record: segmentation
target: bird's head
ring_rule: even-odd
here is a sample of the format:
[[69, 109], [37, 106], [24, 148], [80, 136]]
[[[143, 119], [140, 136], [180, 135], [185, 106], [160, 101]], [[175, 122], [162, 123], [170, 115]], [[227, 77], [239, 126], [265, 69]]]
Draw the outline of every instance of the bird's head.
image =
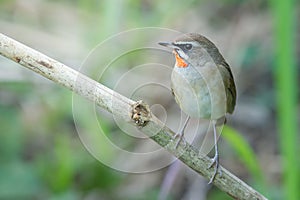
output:
[[159, 44], [173, 49], [173, 53], [175, 54], [176, 64], [177, 67], [184, 68], [188, 67], [190, 63], [193, 67], [199, 67], [203, 66], [208, 62], [214, 62], [218, 64], [219, 61], [223, 59], [223, 58], [214, 44], [205, 37], [199, 34], [195, 33], [190, 33], [179, 37], [175, 41], [171, 42], [160, 42]]

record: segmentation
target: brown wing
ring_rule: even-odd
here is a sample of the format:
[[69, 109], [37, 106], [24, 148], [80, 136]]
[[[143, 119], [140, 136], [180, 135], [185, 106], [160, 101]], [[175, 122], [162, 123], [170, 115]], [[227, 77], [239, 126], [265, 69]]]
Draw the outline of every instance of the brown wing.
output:
[[231, 70], [229, 66], [226, 62], [223, 62], [222, 65], [218, 65], [221, 72], [223, 76], [223, 80], [225, 88], [226, 88], [227, 104], [227, 112], [229, 113], [233, 113], [236, 103], [236, 88], [233, 76]]

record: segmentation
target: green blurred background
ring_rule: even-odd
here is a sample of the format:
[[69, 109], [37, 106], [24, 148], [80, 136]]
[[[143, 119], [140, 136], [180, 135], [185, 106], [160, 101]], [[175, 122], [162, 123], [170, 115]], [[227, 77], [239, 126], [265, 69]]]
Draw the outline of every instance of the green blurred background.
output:
[[[228, 119], [228, 126], [224, 128], [220, 144], [221, 162], [224, 166], [243, 180], [271, 199], [282, 199], [299, 200], [300, 196], [299, 117], [299, 60], [300, 54], [299, 1], [285, 1], [207, 0], [167, 1], [149, 0], [88, 0], [60, 0], [0, 0], [0, 26], [1, 32], [66, 64], [78, 69], [90, 50], [102, 41], [117, 33], [134, 28], [157, 27], [172, 29], [185, 33], [190, 32], [199, 32], [213, 40], [232, 67], [238, 90], [238, 100], [235, 113]], [[144, 174], [123, 173], [103, 165], [89, 153], [79, 139], [74, 123], [72, 111], [72, 93], [39, 76], [3, 57], [0, 58], [0, 199], [156, 199], [167, 168]], [[193, 195], [200, 199], [231, 199], [217, 188], [207, 186], [207, 181], [182, 167], [181, 173], [169, 196], [170, 199], [193, 199]], [[113, 121], [100, 113], [99, 117], [105, 127], [105, 134], [116, 139], [129, 150], [139, 144], [130, 138], [118, 136], [122, 133]], [[148, 59], [137, 54], [127, 60], [125, 68], [129, 69], [139, 61]], [[86, 128], [86, 132], [94, 128], [85, 115], [76, 119]], [[112, 84], [109, 74], [103, 76], [100, 81], [109, 86]], [[154, 35], [149, 44], [161, 41], [161, 35]], [[119, 158], [111, 152], [106, 152], [111, 159], [117, 162]], [[108, 54], [100, 54], [99, 60], [111, 60]], [[125, 69], [116, 67], [114, 73], [123, 73]], [[161, 97], [154, 98], [152, 103], [160, 104]], [[131, 43], [138, 43], [140, 38], [136, 37]], [[93, 71], [85, 72], [93, 77]], [[169, 96], [164, 102], [169, 102]]]

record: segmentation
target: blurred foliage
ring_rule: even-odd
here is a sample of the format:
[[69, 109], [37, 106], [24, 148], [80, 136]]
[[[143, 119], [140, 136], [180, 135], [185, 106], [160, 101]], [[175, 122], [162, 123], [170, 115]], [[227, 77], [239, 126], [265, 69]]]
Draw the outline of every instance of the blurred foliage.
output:
[[[72, 199], [81, 199], [80, 196], [84, 194], [76, 191], [88, 191], [94, 188], [101, 188], [105, 190], [118, 184], [121, 177], [89, 156], [76, 136], [72, 120], [71, 103], [71, 93], [61, 88], [54, 88], [55, 92], [45, 100], [42, 95], [40, 100], [35, 101], [34, 105], [25, 105], [33, 100], [31, 94], [35, 92], [32, 84], [6, 83], [2, 83], [0, 87], [2, 95], [6, 93], [0, 104], [0, 120], [1, 124], [0, 129], [1, 133], [0, 138], [1, 143], [0, 148], [0, 157], [1, 161], [0, 170], [0, 199], [31, 198]], [[23, 105], [29, 106], [25, 109], [33, 109], [24, 112], [22, 108]]]
[[[299, 199], [299, 149], [299, 134], [297, 123], [299, 86], [297, 74], [300, 70], [297, 66], [296, 43], [295, 10], [300, 7], [297, 1], [268, 1], [259, 1], [231, 0], [221, 1], [189, 0], [185, 1], [173, 0], [130, 0], [126, 1], [108, 0], [79, 0], [75, 1], [67, 0], [36, 0], [31, 2], [19, 0], [0, 0], [1, 27], [7, 31], [26, 38], [27, 44], [32, 47], [50, 45], [47, 50], [54, 58], [61, 57], [62, 62], [70, 62], [78, 67], [81, 61], [76, 51], [77, 47], [83, 52], [104, 39], [123, 30], [140, 27], [166, 27], [185, 32], [190, 31], [207, 31], [205, 27], [211, 26], [213, 37], [219, 34], [224, 38], [232, 33], [246, 34], [253, 29], [259, 33], [263, 27], [252, 26], [251, 18], [247, 21], [248, 25], [239, 24], [243, 14], [251, 16], [261, 15], [263, 19], [274, 17], [275, 33], [274, 43], [267, 47], [270, 33], [265, 37], [256, 36], [253, 40], [241, 39], [238, 34], [233, 35], [232, 42], [239, 41], [239, 48], [234, 52], [242, 67], [233, 69], [240, 91], [238, 102], [244, 103], [249, 100], [261, 105], [271, 113], [277, 114], [278, 122], [273, 122], [273, 115], [263, 122], [263, 127], [256, 127], [240, 121], [232, 124], [245, 128], [238, 132], [229, 126], [224, 128], [223, 135], [228, 144], [249, 175], [247, 179], [257, 190], [269, 195], [273, 199]], [[78, 138], [72, 115], [72, 93], [52, 84], [37, 84], [25, 75], [25, 79], [9, 81], [5, 79], [0, 81], [0, 199], [149, 199], [155, 199], [159, 191], [160, 182], [154, 186], [150, 184], [147, 189], [130, 189], [135, 181], [130, 182], [128, 176], [106, 167], [90, 155]], [[105, 117], [98, 116], [107, 137], [122, 140], [122, 145], [135, 149], [134, 144], [128, 136], [120, 135], [121, 131]], [[266, 153], [279, 158], [280, 162], [259, 163], [262, 148], [256, 145], [262, 140], [273, 150]], [[70, 46], [48, 40], [50, 35], [61, 34], [65, 40], [70, 37], [74, 40], [81, 40], [82, 46]], [[97, 129], [89, 118], [83, 107], [80, 122], [86, 130]], [[208, 191], [208, 199], [231, 199], [225, 194], [215, 189]], [[128, 66], [142, 59], [133, 54], [127, 58]], [[119, 156], [107, 149], [106, 156], [112, 160]], [[12, 66], [2, 57], [0, 61], [1, 66]], [[237, 24], [235, 32], [228, 32], [228, 28], [233, 29], [230, 23]], [[144, 185], [146, 181], [142, 179], [135, 186]], [[273, 93], [277, 94], [278, 103], [275, 104]], [[267, 17], [271, 5], [274, 12]], [[109, 81], [110, 77], [102, 77], [104, 81]], [[27, 35], [19, 32], [27, 29]], [[156, 177], [161, 182], [161, 174]], [[257, 119], [246, 119], [251, 122]], [[99, 54], [99, 60], [104, 59]], [[241, 109], [238, 104], [236, 110]], [[274, 79], [270, 78], [273, 72]], [[137, 37], [135, 43], [140, 41]], [[154, 176], [149, 172], [149, 177]], [[17, 72], [16, 68], [10, 67]]]
[[296, 3], [292, 0], [285, 1], [271, 1], [273, 11], [275, 26], [276, 59], [275, 60], [276, 69], [274, 71], [274, 76], [276, 85], [277, 93], [278, 123], [280, 147], [282, 157], [283, 177], [284, 197], [285, 199], [294, 200], [300, 199], [300, 194], [299, 190], [300, 184], [299, 162], [300, 160], [298, 154], [299, 150], [299, 131], [297, 107], [299, 91], [299, 83], [297, 75], [299, 68], [296, 68], [296, 47], [295, 43], [296, 37], [296, 27], [294, 25], [296, 21], [295, 7]]
[[225, 125], [222, 131], [222, 136], [230, 145], [233, 148], [237, 155], [244, 165], [249, 171], [253, 180], [253, 181], [257, 188], [258, 188], [262, 191], [259, 192], [265, 193], [264, 189], [265, 183], [263, 179], [263, 174], [260, 168], [259, 163], [256, 157], [256, 156], [248, 142], [242, 137], [240, 133], [233, 129]]

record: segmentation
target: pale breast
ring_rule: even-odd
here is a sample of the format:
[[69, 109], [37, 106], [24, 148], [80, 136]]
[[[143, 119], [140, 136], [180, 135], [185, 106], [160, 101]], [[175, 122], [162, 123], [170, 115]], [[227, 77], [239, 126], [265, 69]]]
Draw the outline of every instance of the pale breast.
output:
[[189, 116], [197, 118], [218, 119], [222, 117], [226, 114], [226, 93], [221, 74], [217, 68], [212, 65], [208, 65], [201, 67], [196, 68], [190, 65], [185, 68], [179, 68], [175, 66], [171, 76], [172, 88], [175, 96], [175, 100], [183, 111]]

